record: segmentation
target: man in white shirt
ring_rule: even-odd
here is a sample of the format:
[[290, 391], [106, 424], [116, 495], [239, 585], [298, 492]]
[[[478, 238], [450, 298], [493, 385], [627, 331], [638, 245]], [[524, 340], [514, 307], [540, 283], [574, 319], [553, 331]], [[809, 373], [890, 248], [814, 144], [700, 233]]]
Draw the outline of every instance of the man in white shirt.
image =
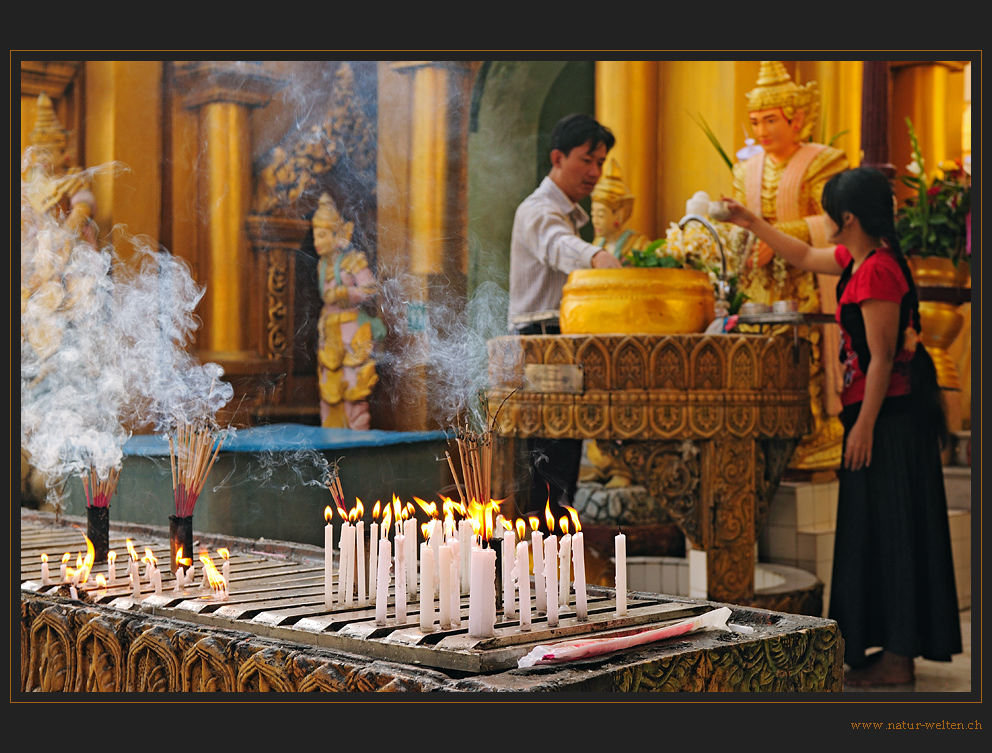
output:
[[[551, 169], [538, 188], [520, 204], [515, 215], [511, 239], [509, 320], [511, 333], [526, 335], [559, 333], [557, 313], [568, 274], [576, 269], [621, 267], [621, 263], [610, 251], [582, 240], [578, 230], [589, 221], [588, 213], [577, 203], [590, 195], [601, 175], [607, 154], [616, 141], [610, 130], [586, 114], [572, 114], [561, 119], [553, 128], [550, 139]], [[537, 438], [528, 440], [529, 462], [532, 480], [530, 502], [532, 511], [542, 511], [549, 498], [555, 513], [558, 505], [571, 503], [574, 496], [581, 457], [581, 439], [554, 440]]]

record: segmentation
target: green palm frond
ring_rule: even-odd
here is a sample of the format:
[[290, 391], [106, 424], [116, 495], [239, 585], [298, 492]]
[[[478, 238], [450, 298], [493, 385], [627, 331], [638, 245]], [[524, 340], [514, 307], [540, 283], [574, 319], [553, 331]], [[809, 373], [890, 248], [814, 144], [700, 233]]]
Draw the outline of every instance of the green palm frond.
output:
[[689, 112], [689, 117], [701, 128], [710, 142], [716, 149], [729, 169], [733, 170], [733, 162], [721, 145], [715, 134], [704, 119], [702, 115], [698, 114], [694, 116]]

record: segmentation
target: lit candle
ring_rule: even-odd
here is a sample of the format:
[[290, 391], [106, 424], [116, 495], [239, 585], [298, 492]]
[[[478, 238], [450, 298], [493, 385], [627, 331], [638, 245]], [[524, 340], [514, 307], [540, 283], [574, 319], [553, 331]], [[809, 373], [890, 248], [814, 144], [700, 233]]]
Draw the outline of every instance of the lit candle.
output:
[[116, 579], [116, 553], [113, 549], [108, 552], [108, 585], [115, 585]]
[[469, 592], [470, 584], [471, 551], [472, 527], [471, 521], [467, 519], [459, 520], [458, 530], [460, 574], [460, 594], [466, 594]]
[[626, 559], [626, 536], [622, 533], [615, 535], [615, 561], [616, 565], [615, 582], [615, 586], [617, 606], [617, 615], [622, 616], [627, 615], [627, 593], [626, 584], [627, 580]]
[[516, 617], [514, 584], [512, 574], [515, 562], [516, 552], [516, 538], [513, 529], [504, 532], [502, 543], [503, 599], [503, 609], [505, 618], [511, 620]]
[[135, 561], [131, 570], [131, 577], [132, 597], [135, 599], [140, 599], [140, 594], [141, 590], [140, 586], [139, 569], [136, 561]]
[[63, 557], [61, 562], [60, 571], [60, 582], [62, 583], [66, 582], [67, 578], [67, 564], [70, 557], [70, 553], [66, 552]]
[[356, 549], [355, 566], [357, 569], [357, 602], [359, 606], [366, 606], [368, 603], [368, 593], [366, 590], [366, 569], [364, 527], [364, 520], [359, 520], [356, 524], [355, 531]]
[[149, 579], [155, 594], [161, 594], [162, 590], [162, 585], [161, 574], [158, 568], [154, 566], [152, 566]]
[[[181, 592], [185, 583], [185, 572], [183, 567], [179, 566], [176, 571], [175, 576], [176, 579], [174, 589], [175, 592]], [[131, 574], [132, 584], [134, 580], [134, 573], [132, 569]]]
[[[370, 527], [368, 564], [369, 568], [368, 573], [368, 597], [370, 601], [374, 600], [377, 590], [378, 550], [379, 552], [379, 526], [377, 522], [373, 522]], [[378, 515], [378, 508], [375, 509], [374, 515]]]
[[224, 580], [224, 588], [225, 592], [230, 592], [230, 563], [229, 559], [230, 555], [229, 550], [225, 548], [221, 548], [217, 550], [217, 554], [223, 559], [222, 570], [222, 576]]
[[191, 586], [195, 579], [195, 565], [191, 560], [186, 572], [184, 586]]
[[579, 620], [586, 620], [588, 616], [584, 559], [584, 537], [582, 531], [577, 531], [572, 537], [572, 554], [576, 599], [576, 615]]
[[343, 568], [345, 585], [344, 588], [344, 605], [349, 607], [353, 605], [354, 597], [355, 575], [356, 562], [355, 561], [357, 527], [349, 522], [346, 526], [345, 534], [346, 538], [342, 543], [341, 554], [344, 564]]
[[375, 598], [375, 621], [378, 626], [386, 625], [386, 611], [388, 599], [388, 593], [390, 578], [389, 572], [391, 556], [391, 547], [389, 539], [384, 537], [378, 548], [377, 559], [377, 576]]
[[478, 547], [472, 550], [471, 586], [469, 593], [469, 621], [468, 634], [473, 637], [492, 637], [495, 633], [495, 576], [496, 556], [495, 549]]
[[338, 604], [343, 606], [346, 602], [350, 603], [350, 595], [346, 595], [349, 584], [348, 579], [349, 547], [352, 537], [352, 527], [346, 518], [342, 523], [340, 535], [338, 555]]
[[49, 571], [48, 558], [47, 554], [43, 553], [41, 555], [41, 577], [43, 585], [51, 585], [51, 581]]
[[467, 540], [464, 544], [453, 536], [448, 546], [451, 550], [450, 579], [450, 595], [449, 599], [451, 624], [455, 626], [460, 626], [461, 582], [461, 550], [470, 548]]
[[529, 570], [530, 570], [528, 546], [527, 541], [522, 541], [516, 545], [516, 566], [514, 572], [516, 577], [520, 608], [520, 630], [530, 630], [532, 623], [530, 585]]
[[406, 538], [403, 534], [397, 534], [394, 541], [396, 554], [396, 559], [394, 564], [395, 592], [395, 601], [396, 621], [401, 624], [406, 622], [407, 600], [407, 593]]
[[442, 630], [450, 629], [451, 625], [452, 601], [453, 596], [451, 582], [452, 575], [453, 553], [452, 548], [447, 542], [439, 547], [438, 567], [439, 581], [438, 593], [439, 601], [439, 623]]
[[536, 608], [539, 613], [547, 611], [547, 604], [544, 572], [543, 555], [544, 544], [543, 541], [543, 536], [540, 531], [535, 529], [532, 533], [533, 569], [535, 580], [535, 586]]
[[438, 518], [434, 518], [431, 522], [429, 541], [432, 550], [434, 566], [433, 581], [435, 592], [435, 596], [438, 594], [440, 582], [439, 578], [440, 570], [440, 561], [439, 550], [444, 537], [443, 530], [443, 522]]
[[422, 542], [420, 549], [420, 579], [420, 627], [422, 632], [433, 632], [434, 616], [434, 556], [432, 548], [429, 542]]
[[562, 527], [565, 532], [561, 538], [559, 549], [559, 605], [566, 607], [569, 605], [569, 594], [571, 583], [570, 571], [571, 567], [570, 563], [571, 557], [571, 535], [567, 533], [567, 522], [563, 517], [562, 522]]
[[405, 580], [406, 594], [406, 598], [416, 595], [417, 581], [417, 530], [418, 526], [416, 518], [411, 517], [404, 520], [404, 544], [406, 548], [404, 554], [404, 560], [406, 564], [406, 575]]
[[557, 574], [558, 568], [557, 539], [552, 533], [544, 542], [544, 565], [547, 618], [548, 627], [554, 627], [558, 625], [558, 591]]
[[331, 506], [325, 507], [324, 515], [326, 523], [324, 534], [324, 605], [325, 609], [329, 610], [333, 609], [333, 528], [332, 522], [333, 518], [333, 511]]

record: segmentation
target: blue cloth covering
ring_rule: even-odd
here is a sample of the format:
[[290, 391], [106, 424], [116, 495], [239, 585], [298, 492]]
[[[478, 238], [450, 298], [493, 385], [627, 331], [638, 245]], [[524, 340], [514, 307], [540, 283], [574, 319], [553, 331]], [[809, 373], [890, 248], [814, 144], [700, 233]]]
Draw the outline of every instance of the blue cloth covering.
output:
[[[250, 453], [287, 452], [303, 450], [339, 450], [353, 448], [383, 447], [393, 445], [446, 440], [446, 434], [442, 431], [401, 432], [376, 430], [358, 431], [343, 429], [334, 429], [294, 424], [275, 424], [239, 430], [224, 441], [221, 452], [245, 452]], [[137, 435], [130, 438], [123, 447], [123, 455], [128, 456], [160, 456], [169, 454], [168, 439], [162, 435]]]

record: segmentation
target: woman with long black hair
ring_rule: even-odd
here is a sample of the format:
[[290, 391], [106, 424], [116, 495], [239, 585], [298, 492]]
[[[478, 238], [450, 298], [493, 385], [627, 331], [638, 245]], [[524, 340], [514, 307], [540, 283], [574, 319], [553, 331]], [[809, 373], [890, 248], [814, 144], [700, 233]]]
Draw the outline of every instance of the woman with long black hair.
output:
[[[839, 275], [837, 317], [841, 332], [840, 356], [844, 377], [841, 418], [845, 428], [842, 466], [839, 471], [839, 496], [829, 616], [838, 622], [845, 643], [846, 683], [851, 686], [897, 686], [914, 682], [914, 657], [948, 662], [962, 647], [940, 452], [948, 435], [933, 363], [919, 339], [920, 323], [917, 290], [895, 235], [893, 191], [888, 179], [876, 169], [858, 168], [834, 175], [824, 188], [822, 204], [831, 224], [831, 247], [816, 248], [778, 231], [735, 200], [727, 200], [730, 221], [751, 231], [792, 265], [818, 273]], [[875, 646], [883, 650], [867, 654]]]

